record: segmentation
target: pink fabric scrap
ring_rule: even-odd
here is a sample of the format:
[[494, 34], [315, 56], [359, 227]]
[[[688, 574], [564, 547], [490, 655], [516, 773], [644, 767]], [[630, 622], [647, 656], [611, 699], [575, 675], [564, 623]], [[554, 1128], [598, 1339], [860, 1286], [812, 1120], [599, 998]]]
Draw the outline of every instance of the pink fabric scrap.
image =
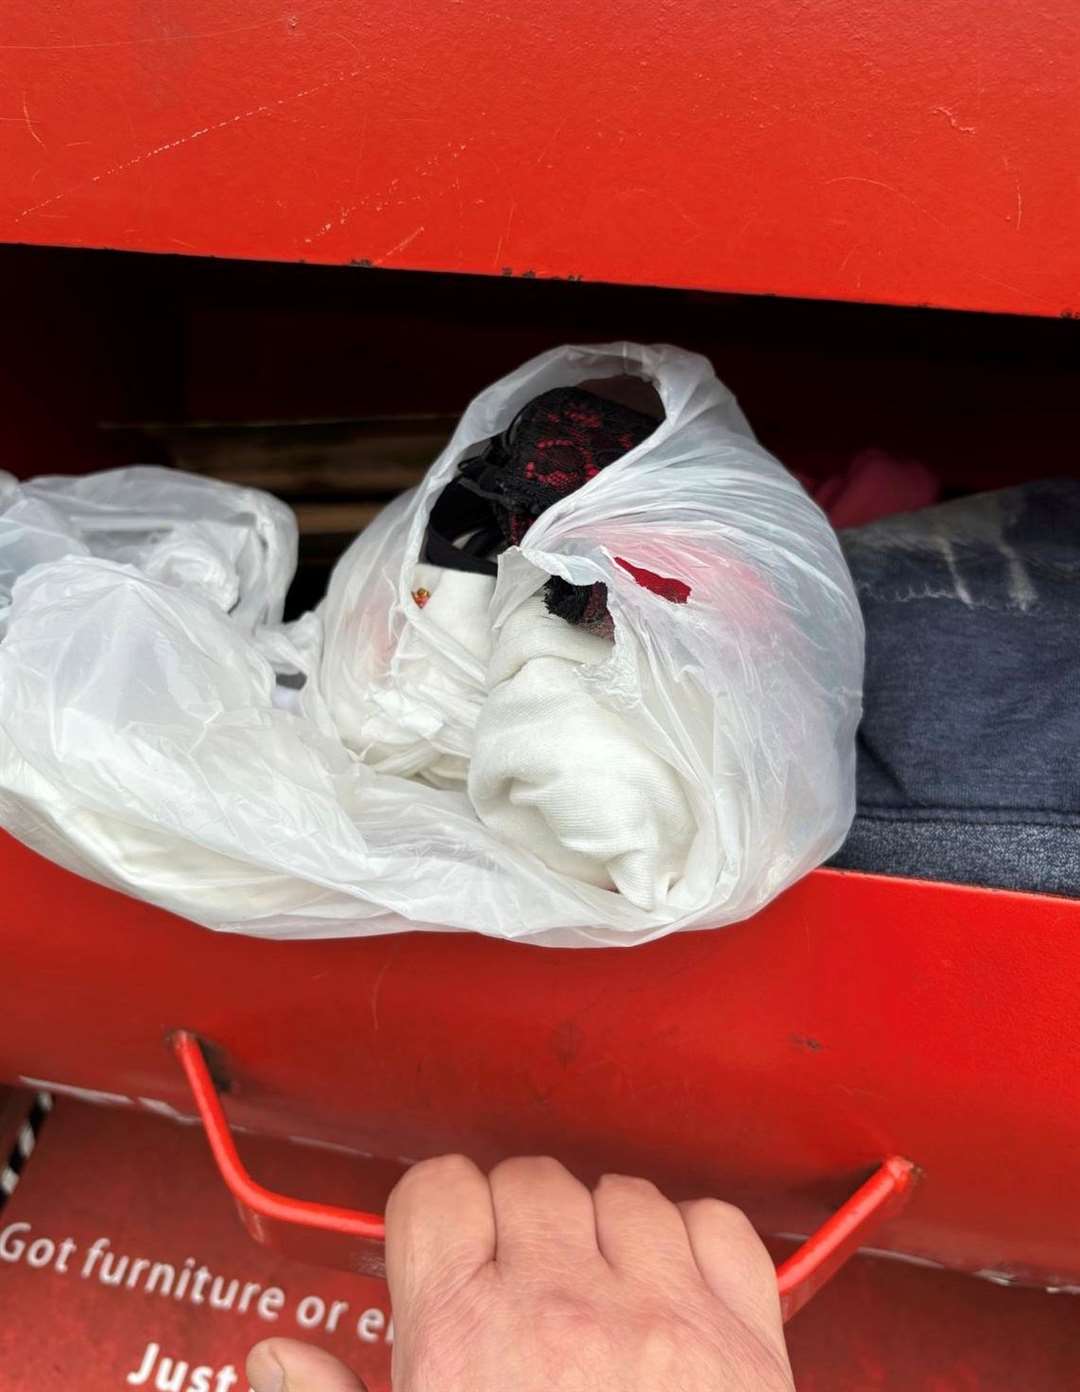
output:
[[941, 487], [939, 479], [927, 466], [916, 460], [898, 459], [879, 449], [871, 448], [859, 452], [845, 469], [824, 479], [812, 479], [799, 474], [800, 481], [829, 518], [835, 528], [840, 529], [865, 525], [891, 515], [915, 510], [934, 504], [940, 497]]

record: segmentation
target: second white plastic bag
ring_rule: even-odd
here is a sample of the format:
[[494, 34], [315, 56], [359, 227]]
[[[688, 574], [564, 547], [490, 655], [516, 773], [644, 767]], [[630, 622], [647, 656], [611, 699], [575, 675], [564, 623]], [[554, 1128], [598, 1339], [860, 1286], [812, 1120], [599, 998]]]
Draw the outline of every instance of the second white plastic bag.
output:
[[94, 556], [124, 563], [171, 586], [192, 589], [214, 603], [244, 629], [279, 622], [297, 558], [296, 520], [287, 505], [261, 491], [156, 466], [134, 466], [78, 476], [43, 476], [23, 484], [0, 472], [0, 635], [4, 628], [16, 579], [32, 567], [73, 556]]

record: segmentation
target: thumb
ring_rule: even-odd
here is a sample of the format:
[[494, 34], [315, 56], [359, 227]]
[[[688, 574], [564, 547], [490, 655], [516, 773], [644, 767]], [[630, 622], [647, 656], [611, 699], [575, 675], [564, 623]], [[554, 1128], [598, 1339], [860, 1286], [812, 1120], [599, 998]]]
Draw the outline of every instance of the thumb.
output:
[[291, 1339], [275, 1338], [257, 1344], [248, 1357], [246, 1369], [252, 1392], [366, 1392], [364, 1384], [333, 1356], [321, 1349]]

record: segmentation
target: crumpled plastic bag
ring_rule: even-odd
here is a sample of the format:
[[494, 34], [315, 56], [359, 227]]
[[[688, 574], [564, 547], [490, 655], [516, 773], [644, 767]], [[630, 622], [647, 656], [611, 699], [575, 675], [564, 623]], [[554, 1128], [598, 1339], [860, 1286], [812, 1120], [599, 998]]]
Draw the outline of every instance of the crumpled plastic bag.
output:
[[[833, 530], [796, 481], [755, 440], [743, 415], [704, 359], [672, 347], [613, 346], [553, 349], [477, 396], [422, 485], [387, 507], [340, 561], [321, 609], [295, 626], [248, 627], [195, 586], [143, 571], [137, 559], [69, 554], [16, 580], [0, 663], [0, 820], [15, 836], [62, 864], [217, 929], [275, 937], [345, 936], [421, 927], [460, 929], [560, 946], [626, 944], [744, 918], [838, 847], [854, 813], [854, 735], [860, 712], [863, 631], [852, 585]], [[468, 758], [488, 684], [484, 665], [426, 618], [410, 595], [429, 508], [462, 459], [506, 427], [520, 408], [546, 389], [627, 373], [654, 384], [666, 415], [649, 439], [538, 518], [519, 547], [502, 555], [489, 613], [495, 631], [555, 573], [575, 584], [606, 583], [615, 632], [609, 658], [585, 669], [591, 692], [676, 772], [691, 794], [696, 831], [682, 877], [660, 910], [642, 910], [617, 893], [547, 868], [528, 849], [504, 842], [478, 819], [464, 790], [436, 787], [373, 769], [356, 756], [357, 738], [374, 705], [407, 689], [432, 748]], [[690, 596], [679, 605], [642, 586], [623, 563], [684, 584]], [[284, 709], [278, 676], [304, 674], [300, 696]], [[433, 656], [456, 680], [424, 681]], [[284, 594], [292, 566], [274, 577]]]
[[155, 466], [134, 466], [79, 476], [43, 476], [21, 484], [10, 475], [0, 472], [0, 636], [4, 632], [15, 580], [34, 566], [70, 556], [95, 556], [131, 565], [149, 577], [203, 594], [247, 630], [281, 621], [286, 592], [296, 565], [297, 533], [295, 517], [287, 506], [264, 492]]

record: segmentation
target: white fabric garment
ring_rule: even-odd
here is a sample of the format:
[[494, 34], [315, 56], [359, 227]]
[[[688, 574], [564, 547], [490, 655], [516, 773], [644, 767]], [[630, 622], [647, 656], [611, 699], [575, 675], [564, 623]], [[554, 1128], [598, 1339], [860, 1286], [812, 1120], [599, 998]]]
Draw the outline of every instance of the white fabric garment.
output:
[[494, 648], [489, 674], [490, 693], [480, 713], [467, 789], [479, 818], [504, 840], [534, 853], [547, 867], [603, 888], [613, 888], [645, 911], [662, 910], [685, 869], [688, 850], [697, 828], [684, 785], [673, 768], [645, 745], [640, 735], [617, 711], [607, 708], [583, 680], [581, 669], [610, 661], [613, 644], [548, 613], [541, 596], [524, 602], [505, 622]]
[[[418, 564], [413, 573], [413, 592], [426, 591], [386, 668], [384, 678], [334, 713], [338, 723], [346, 712], [345, 742], [367, 764], [380, 772], [422, 779], [438, 787], [461, 787], [468, 778], [468, 794], [480, 820], [507, 845], [532, 853], [547, 867], [591, 885], [619, 892], [645, 910], [664, 910], [681, 879], [696, 826], [683, 785], [673, 768], [644, 744], [641, 734], [583, 683], [579, 669], [612, 659], [612, 643], [549, 614], [540, 595], [528, 600], [507, 619], [492, 653], [491, 601], [496, 582], [487, 576]], [[460, 661], [462, 651], [488, 669], [484, 685]]]
[[490, 604], [495, 582], [492, 576], [444, 569], [421, 563], [413, 570], [413, 594], [428, 592], [423, 606], [413, 601], [413, 612], [381, 679], [373, 680], [367, 689], [352, 688], [334, 707], [333, 716], [344, 742], [368, 765], [381, 772], [406, 777], [421, 777], [438, 787], [461, 787], [466, 779], [473, 727], [483, 692], [483, 678], [491, 648]]

